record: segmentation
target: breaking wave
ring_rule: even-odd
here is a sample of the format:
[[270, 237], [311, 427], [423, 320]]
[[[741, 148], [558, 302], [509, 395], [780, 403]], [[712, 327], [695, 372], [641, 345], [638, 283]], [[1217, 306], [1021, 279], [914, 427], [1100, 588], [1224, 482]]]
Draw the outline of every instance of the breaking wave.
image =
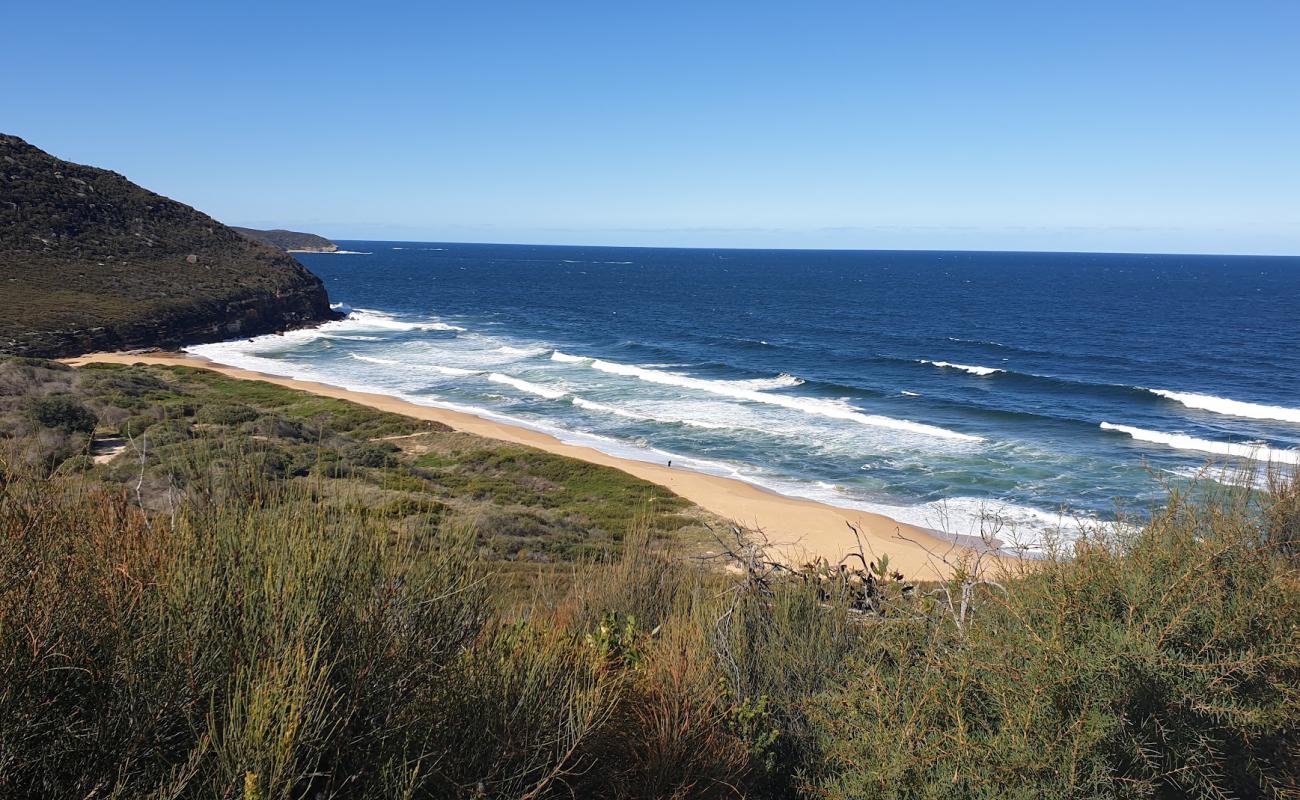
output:
[[1147, 389], [1152, 393], [1179, 403], [1189, 408], [1208, 411], [1219, 414], [1261, 420], [1272, 420], [1296, 423], [1300, 423], [1300, 409], [1251, 403], [1207, 395], [1156, 389]]
[[519, 390], [549, 399], [556, 399], [566, 396], [565, 391], [537, 384], [511, 376], [493, 372], [487, 375], [487, 379], [492, 382], [511, 386]]
[[773, 378], [766, 378], [729, 381], [718, 381], [735, 387], [749, 389], [758, 391], [774, 389], [795, 387], [804, 384], [804, 380], [784, 372]]
[[554, 351], [552, 360], [574, 363], [586, 361], [591, 368], [611, 374], [634, 378], [656, 384], [676, 386], [751, 402], [779, 406], [799, 412], [916, 434], [961, 441], [982, 441], [978, 437], [926, 424], [865, 413], [844, 404], [820, 399], [768, 393], [734, 385], [734, 382], [707, 380], [597, 359], [586, 359]]
[[705, 429], [718, 430], [730, 428], [731, 426], [706, 422], [697, 420], [673, 417], [660, 417], [649, 414], [640, 413], [578, 397], [573, 397], [569, 400], [574, 406], [588, 410], [643, 422], [681, 424]]
[[1146, 430], [1130, 426], [1102, 422], [1100, 426], [1103, 430], [1107, 430], [1125, 433], [1136, 440], [1163, 445], [1176, 449], [1202, 452], [1238, 458], [1281, 464], [1300, 465], [1300, 451], [1275, 449], [1262, 444], [1234, 443], [1199, 439], [1185, 435]]
[[472, 370], [425, 363], [394, 360], [362, 355], [355, 353], [349, 353], [351, 357], [357, 360], [378, 364], [395, 366], [423, 371], [428, 371], [450, 376], [470, 376], [482, 373]]
[[357, 327], [363, 327], [373, 329], [401, 331], [465, 331], [465, 328], [438, 321], [429, 321], [417, 322], [400, 320], [387, 313], [368, 309], [352, 309], [346, 320], [329, 325], [346, 325], [350, 323]]
[[919, 363], [928, 364], [941, 368], [949, 368], [961, 370], [977, 376], [985, 376], [993, 374], [1006, 372], [1005, 369], [980, 366], [965, 365], [943, 361], [933, 361], [920, 358]]

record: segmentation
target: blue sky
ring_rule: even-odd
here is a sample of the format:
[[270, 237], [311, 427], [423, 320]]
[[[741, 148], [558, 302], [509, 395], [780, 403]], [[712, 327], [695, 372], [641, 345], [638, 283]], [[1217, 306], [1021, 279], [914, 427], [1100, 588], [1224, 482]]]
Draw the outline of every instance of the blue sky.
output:
[[703, 246], [1083, 250], [1300, 254], [1300, 2], [812, 2], [466, 3], [14, 3], [0, 34], [0, 126], [63, 158], [107, 167], [233, 224], [296, 227], [343, 238]]

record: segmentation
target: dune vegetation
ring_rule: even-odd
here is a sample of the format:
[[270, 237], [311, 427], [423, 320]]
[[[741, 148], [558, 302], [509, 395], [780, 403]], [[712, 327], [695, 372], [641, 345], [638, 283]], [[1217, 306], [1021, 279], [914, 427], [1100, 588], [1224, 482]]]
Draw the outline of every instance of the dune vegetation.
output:
[[0, 797], [128, 798], [511, 797], [1001, 798], [1300, 797], [1300, 481], [1273, 474], [1267, 491], [1202, 482], [1172, 495], [1140, 525], [1091, 532], [1069, 550], [1032, 564], [964, 557], [945, 583], [915, 581], [868, 557], [792, 570], [767, 561], [761, 534], [732, 529], [662, 489], [617, 472], [330, 399], [178, 367], [68, 367], [25, 358], [0, 363]]

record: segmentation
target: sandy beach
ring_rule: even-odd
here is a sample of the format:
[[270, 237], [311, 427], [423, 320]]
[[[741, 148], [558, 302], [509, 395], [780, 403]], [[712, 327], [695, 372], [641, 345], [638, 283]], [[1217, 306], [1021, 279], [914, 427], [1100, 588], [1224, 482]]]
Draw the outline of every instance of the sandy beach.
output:
[[910, 577], [927, 580], [949, 572], [938, 554], [947, 554], [950, 560], [960, 552], [952, 543], [923, 528], [899, 522], [882, 515], [776, 494], [742, 481], [631, 459], [619, 458], [588, 447], [567, 444], [547, 434], [456, 411], [414, 404], [397, 398], [235, 368], [185, 354], [160, 352], [147, 354], [100, 353], [64, 360], [74, 366], [97, 363], [180, 365], [211, 370], [235, 379], [264, 381], [286, 387], [353, 402], [397, 414], [439, 422], [462, 432], [527, 446], [613, 468], [667, 488], [707, 510], [746, 527], [763, 531], [778, 548], [784, 561], [798, 564], [819, 556], [835, 563], [857, 546], [850, 524], [857, 527], [869, 556], [887, 554], [892, 565]]

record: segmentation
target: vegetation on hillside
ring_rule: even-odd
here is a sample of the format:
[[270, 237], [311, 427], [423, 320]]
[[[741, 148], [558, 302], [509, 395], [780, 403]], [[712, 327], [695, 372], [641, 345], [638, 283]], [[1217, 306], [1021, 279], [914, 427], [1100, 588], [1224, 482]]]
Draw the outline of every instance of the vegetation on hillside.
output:
[[255, 381], [240, 381], [196, 368], [99, 364], [76, 369], [40, 360], [0, 359], [0, 428], [12, 463], [129, 487], [136, 502], [149, 511], [169, 514], [183, 504], [245, 503], [264, 485], [310, 485], [316, 505], [364, 508], [387, 519], [394, 531], [433, 533], [443, 518], [481, 530], [479, 548], [486, 559], [549, 563], [612, 553], [643, 508], [654, 537], [699, 541], [707, 516], [663, 488], [609, 468], [453, 431], [445, 426]]
[[333, 252], [338, 249], [336, 244], [328, 239], [316, 234], [278, 229], [264, 230], [233, 226], [232, 229], [251, 239], [269, 244], [287, 251]]
[[95, 350], [137, 348], [268, 333], [333, 317], [323, 284], [294, 259], [272, 246], [252, 241], [195, 209], [141, 188], [117, 173], [60, 160], [13, 136], [0, 134], [0, 285], [4, 288], [5, 314], [0, 319], [0, 352], [50, 356], [74, 355]]
[[[1269, 493], [1208, 485], [1173, 497], [1141, 530], [1092, 533], [1069, 554], [1024, 569], [964, 560], [947, 584], [913, 584], [878, 561], [792, 573], [766, 563], [760, 536], [727, 532], [729, 571], [684, 555], [686, 506], [623, 475], [465, 437], [429, 424], [273, 387], [180, 368], [109, 367], [75, 371], [32, 361], [0, 364], [0, 537], [0, 797], [622, 797], [999, 798], [1296, 797], [1300, 783], [1300, 482], [1278, 476]], [[496, 513], [534, 513], [547, 525], [525, 548], [566, 561], [502, 590], [511, 545], [495, 544]], [[108, 436], [126, 438], [128, 448], [101, 465], [92, 460]], [[576, 548], [562, 520], [587, 532]]]

